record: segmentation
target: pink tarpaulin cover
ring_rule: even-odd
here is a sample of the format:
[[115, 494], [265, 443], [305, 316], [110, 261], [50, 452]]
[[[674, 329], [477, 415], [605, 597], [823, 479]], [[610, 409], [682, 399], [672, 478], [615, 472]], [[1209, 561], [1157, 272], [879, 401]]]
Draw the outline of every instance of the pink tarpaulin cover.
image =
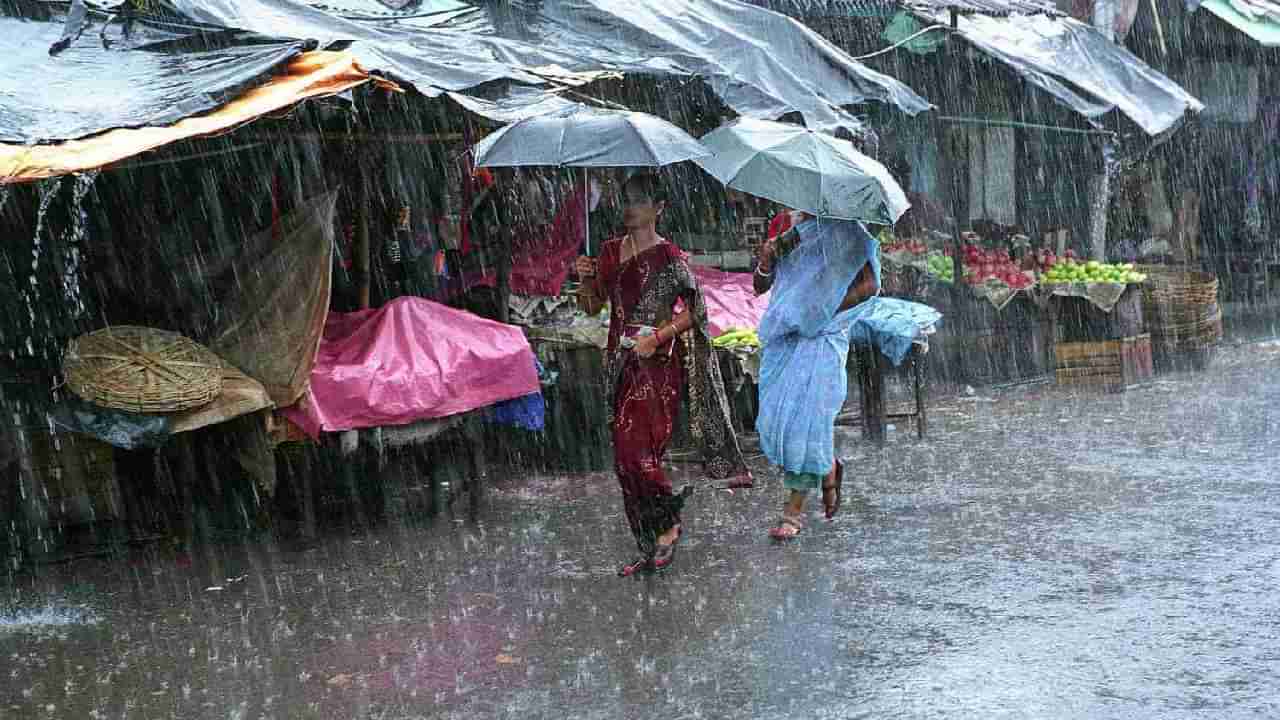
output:
[[400, 297], [377, 310], [328, 314], [307, 395], [283, 413], [313, 438], [321, 432], [396, 425], [453, 415], [539, 392], [540, 388], [533, 353], [522, 330], [416, 297]]
[[709, 330], [712, 337], [716, 337], [732, 327], [745, 328], [756, 328], [768, 304], [768, 294], [759, 297], [755, 296], [752, 286], [752, 275], [748, 273], [731, 273], [703, 266], [693, 265], [693, 273], [701, 289], [707, 306]]

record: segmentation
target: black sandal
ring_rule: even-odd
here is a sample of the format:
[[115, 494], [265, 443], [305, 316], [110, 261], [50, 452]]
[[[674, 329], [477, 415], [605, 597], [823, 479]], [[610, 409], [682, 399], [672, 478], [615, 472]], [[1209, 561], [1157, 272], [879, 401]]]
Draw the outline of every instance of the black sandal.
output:
[[[833, 481], [831, 485], [823, 485], [822, 489], [824, 510], [826, 519], [830, 520], [834, 518], [838, 512], [842, 501], [842, 485], [844, 470], [844, 463], [837, 459], [836, 461]], [[834, 497], [828, 502], [828, 493], [833, 493]]]

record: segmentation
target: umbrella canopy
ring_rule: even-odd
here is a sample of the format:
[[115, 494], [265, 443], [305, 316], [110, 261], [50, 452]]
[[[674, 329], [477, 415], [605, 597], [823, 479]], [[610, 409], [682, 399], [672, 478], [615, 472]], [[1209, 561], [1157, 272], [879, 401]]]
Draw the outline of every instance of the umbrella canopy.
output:
[[698, 165], [729, 187], [819, 216], [891, 226], [910, 206], [902, 189], [883, 165], [857, 151], [851, 143], [797, 125], [746, 118], [740, 118], [705, 135], [701, 143], [714, 154], [694, 160]]
[[521, 120], [499, 129], [475, 146], [476, 165], [486, 167], [546, 166], [566, 166], [592, 168], [619, 167], [658, 167], [710, 155], [709, 151], [694, 138], [676, 126], [660, 118], [640, 112], [604, 110], [579, 105], [573, 109]]

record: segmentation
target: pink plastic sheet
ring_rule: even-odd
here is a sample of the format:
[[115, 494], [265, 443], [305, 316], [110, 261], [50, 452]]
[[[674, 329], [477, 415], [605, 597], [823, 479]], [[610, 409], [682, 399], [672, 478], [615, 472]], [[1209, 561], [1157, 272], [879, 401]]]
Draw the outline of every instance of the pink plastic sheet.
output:
[[283, 414], [314, 438], [320, 433], [381, 426], [391, 426], [454, 415], [541, 391], [533, 353], [520, 328], [494, 322], [420, 298], [402, 296], [379, 309], [328, 315], [307, 395]]
[[748, 273], [731, 273], [708, 267], [693, 265], [693, 273], [703, 293], [708, 312], [709, 331], [713, 338], [733, 327], [742, 328], [756, 328], [767, 307], [769, 295], [755, 296], [752, 286], [752, 275]]

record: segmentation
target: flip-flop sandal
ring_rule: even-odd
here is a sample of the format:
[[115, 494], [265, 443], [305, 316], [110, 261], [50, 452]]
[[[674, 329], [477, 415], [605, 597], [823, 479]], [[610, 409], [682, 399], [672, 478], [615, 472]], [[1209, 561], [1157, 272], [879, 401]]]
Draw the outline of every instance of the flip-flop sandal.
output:
[[667, 568], [673, 563], [678, 546], [683, 534], [682, 526], [677, 529], [676, 537], [670, 545], [657, 544], [655, 553], [651, 562], [651, 568], [655, 571], [660, 571]]
[[623, 577], [628, 577], [635, 574], [650, 569], [652, 560], [648, 557], [642, 557], [636, 559], [621, 567], [618, 572], [618, 576]]
[[804, 524], [802, 518], [798, 516], [783, 514], [777, 525], [769, 530], [769, 536], [775, 540], [782, 541], [791, 539], [799, 535], [804, 530]]
[[[828, 486], [824, 485], [822, 489], [824, 510], [826, 519], [830, 520], [834, 518], [838, 512], [842, 501], [842, 486], [844, 471], [844, 464], [841, 460], [836, 460], [836, 464], [834, 477], [832, 485]], [[832, 493], [832, 499], [828, 502], [828, 493]]]

